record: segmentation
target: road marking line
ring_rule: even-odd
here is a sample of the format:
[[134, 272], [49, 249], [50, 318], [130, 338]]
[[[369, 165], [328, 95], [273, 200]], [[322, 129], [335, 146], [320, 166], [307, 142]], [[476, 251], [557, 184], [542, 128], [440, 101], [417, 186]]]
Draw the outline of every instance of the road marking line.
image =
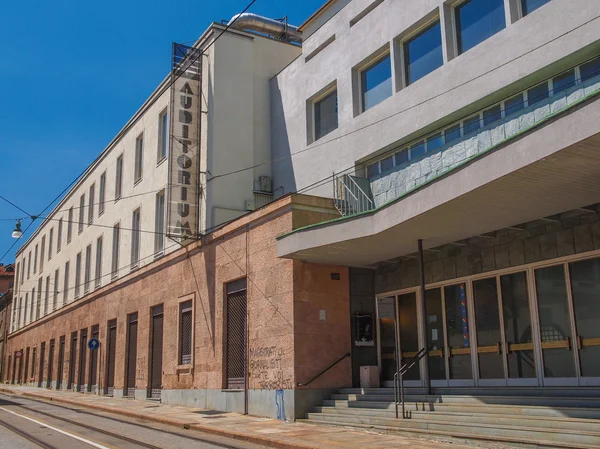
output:
[[98, 444], [94, 442], [78, 436], [70, 433], [49, 425], [43, 422], [34, 419], [27, 416], [23, 415], [17, 413], [2, 407], [0, 409], [4, 411], [35, 423], [46, 427], [57, 432], [90, 445], [99, 449], [110, 449], [109, 447]]

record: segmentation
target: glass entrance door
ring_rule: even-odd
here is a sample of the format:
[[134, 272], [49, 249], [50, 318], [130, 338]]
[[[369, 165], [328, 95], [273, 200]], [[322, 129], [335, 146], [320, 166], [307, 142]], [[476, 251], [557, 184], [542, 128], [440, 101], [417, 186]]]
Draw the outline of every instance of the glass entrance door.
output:
[[[415, 292], [411, 292], [397, 296], [398, 325], [399, 331], [399, 341], [401, 366], [410, 361], [418, 352], [421, 347], [419, 336], [419, 322], [417, 308], [417, 296]], [[405, 385], [414, 386], [421, 386], [420, 364], [417, 364], [403, 376]]]

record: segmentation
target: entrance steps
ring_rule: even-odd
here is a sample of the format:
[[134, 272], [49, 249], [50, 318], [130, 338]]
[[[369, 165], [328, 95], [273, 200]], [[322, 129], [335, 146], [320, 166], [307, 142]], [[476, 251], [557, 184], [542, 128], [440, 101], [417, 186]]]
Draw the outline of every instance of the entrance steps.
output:
[[414, 434], [429, 438], [466, 442], [494, 447], [564, 448], [583, 449], [600, 448], [600, 389], [552, 389], [510, 388], [506, 391], [477, 389], [477, 394], [468, 389], [441, 392], [435, 388], [435, 394], [427, 396], [420, 389], [405, 389], [405, 409], [409, 419], [396, 418], [393, 388], [374, 389], [343, 389], [307, 414], [305, 422], [324, 425], [347, 426]]

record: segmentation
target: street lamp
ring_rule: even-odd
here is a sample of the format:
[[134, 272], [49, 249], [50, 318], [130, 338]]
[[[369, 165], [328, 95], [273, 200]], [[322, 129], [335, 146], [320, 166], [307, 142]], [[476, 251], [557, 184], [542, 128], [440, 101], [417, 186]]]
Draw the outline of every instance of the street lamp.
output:
[[21, 229], [21, 220], [17, 220], [16, 226], [12, 233], [12, 237], [16, 239], [18, 239], [22, 237], [23, 233]]

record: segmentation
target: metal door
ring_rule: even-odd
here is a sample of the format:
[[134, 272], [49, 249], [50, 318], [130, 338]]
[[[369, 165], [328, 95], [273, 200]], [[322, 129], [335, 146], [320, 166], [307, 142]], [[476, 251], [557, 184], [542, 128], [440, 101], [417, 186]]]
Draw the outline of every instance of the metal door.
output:
[[136, 368], [137, 352], [138, 315], [137, 312], [128, 316], [127, 345], [126, 358], [126, 379], [124, 395], [128, 397], [135, 397]]
[[70, 354], [69, 365], [69, 369], [68, 376], [67, 389], [72, 389], [75, 379], [75, 367], [76, 363], [77, 343], [77, 332], [72, 332], [71, 343]]
[[58, 366], [57, 369], [57, 381], [56, 390], [62, 390], [63, 384], [64, 366], [65, 344], [65, 336], [61, 336], [59, 342]]
[[104, 393], [108, 395], [113, 395], [114, 385], [115, 362], [116, 350], [117, 327], [117, 323], [116, 319], [109, 321], [108, 326], [108, 334], [106, 373], [106, 380]]
[[[50, 339], [49, 352], [48, 372], [47, 377], [46, 388], [50, 388], [52, 385], [54, 357], [55, 341]], [[41, 368], [44, 365], [40, 365]]]
[[151, 350], [150, 354], [151, 360], [150, 377], [149, 388], [150, 386], [149, 397], [157, 399], [161, 399], [162, 379], [162, 363], [163, 341], [163, 320], [164, 316], [163, 311], [163, 304], [152, 308], [151, 319]]
[[81, 392], [85, 392], [85, 373], [87, 346], [87, 329], [80, 330], [80, 348], [79, 353], [78, 374], [77, 391]]
[[[97, 392], [97, 380], [98, 358], [98, 349], [97, 349], [90, 352], [89, 374], [88, 391], [95, 393]], [[92, 326], [92, 339], [99, 339], [99, 325]]]
[[44, 374], [45, 354], [46, 345], [44, 341], [42, 344], [41, 342], [40, 355], [40, 363], [38, 381], [38, 387], [41, 388], [43, 383]]
[[246, 326], [247, 304], [246, 279], [242, 279], [243, 282], [238, 281], [228, 284], [227, 289], [227, 363], [226, 367], [227, 389], [245, 389], [246, 355]]

